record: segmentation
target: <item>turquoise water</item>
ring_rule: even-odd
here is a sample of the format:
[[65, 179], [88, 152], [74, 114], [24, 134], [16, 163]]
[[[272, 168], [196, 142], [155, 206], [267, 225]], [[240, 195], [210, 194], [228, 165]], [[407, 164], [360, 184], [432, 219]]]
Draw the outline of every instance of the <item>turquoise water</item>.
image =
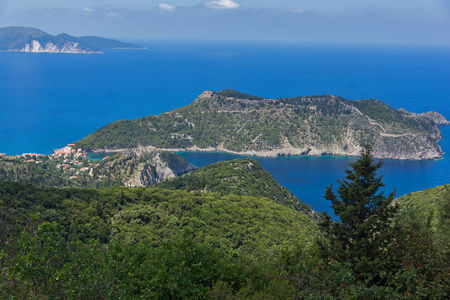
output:
[[[121, 119], [130, 119], [164, 112], [190, 103], [204, 90], [219, 90], [229, 88], [256, 95], [276, 98], [302, 95], [325, 94], [339, 95], [350, 99], [377, 98], [396, 108], [404, 108], [413, 112], [438, 111], [450, 118], [450, 48], [402, 47], [348, 45], [236, 44], [166, 43], [148, 42], [146, 50], [123, 50], [107, 51], [102, 55], [67, 55], [20, 53], [0, 53], [0, 151], [9, 155], [30, 152], [48, 154], [54, 149], [80, 139], [107, 123]], [[328, 210], [328, 203], [322, 199], [324, 188], [344, 175], [344, 166], [353, 159], [332, 157], [310, 158], [258, 158], [266, 169], [282, 184], [290, 188], [298, 197], [318, 210]], [[404, 161], [387, 161], [382, 170], [389, 191], [396, 187], [398, 195], [450, 182], [448, 158], [437, 161], [416, 162]], [[234, 158], [225, 154], [186, 153], [182, 154], [199, 167], [215, 161]], [[450, 129], [443, 127], [444, 139], [441, 143], [443, 150], [450, 152]]]

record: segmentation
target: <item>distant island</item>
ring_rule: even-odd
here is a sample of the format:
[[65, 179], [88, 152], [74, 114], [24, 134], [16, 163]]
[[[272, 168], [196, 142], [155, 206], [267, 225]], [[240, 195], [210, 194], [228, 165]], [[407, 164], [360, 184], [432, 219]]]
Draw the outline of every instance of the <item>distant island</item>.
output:
[[205, 91], [190, 105], [159, 115], [152, 115], [134, 120], [117, 121], [109, 124], [76, 143], [77, 148], [89, 151], [107, 151], [149, 146], [171, 151], [220, 151], [237, 154], [270, 157], [300, 155], [318, 156], [323, 155], [358, 156], [364, 144], [370, 144], [374, 147], [373, 155], [378, 158], [413, 160], [440, 159], [443, 153], [438, 143], [442, 136], [439, 126], [450, 124], [441, 114], [433, 112], [418, 114], [409, 112], [404, 109], [395, 109], [376, 99], [351, 100], [329, 95], [271, 99], [250, 95], [232, 90], [225, 90], [219, 92]]
[[64, 33], [56, 36], [51, 35], [38, 29], [26, 27], [8, 27], [0, 28], [0, 51], [19, 52], [70, 53], [83, 54], [102, 53], [101, 49], [145, 49], [144, 47], [133, 44], [121, 42], [116, 40], [93, 36], [75, 37]]

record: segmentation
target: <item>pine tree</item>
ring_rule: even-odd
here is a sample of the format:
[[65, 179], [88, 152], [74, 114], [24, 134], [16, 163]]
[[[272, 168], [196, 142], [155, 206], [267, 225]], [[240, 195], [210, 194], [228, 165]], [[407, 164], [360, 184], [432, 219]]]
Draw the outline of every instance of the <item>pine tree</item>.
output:
[[394, 237], [395, 231], [391, 223], [392, 218], [399, 209], [393, 203], [395, 191], [386, 196], [380, 190], [384, 185], [382, 181], [382, 176], [377, 177], [377, 170], [381, 168], [382, 161], [375, 162], [371, 155], [372, 147], [365, 146], [359, 159], [352, 163], [346, 170], [346, 175], [343, 180], [337, 180], [338, 184], [337, 195], [333, 192], [331, 184], [326, 190], [325, 199], [332, 201], [332, 208], [341, 221], [333, 221], [331, 217], [325, 213], [324, 218], [320, 225], [328, 243], [327, 247], [322, 247], [323, 252], [327, 257], [350, 265], [357, 279], [371, 283], [378, 283], [382, 277], [383, 271], [388, 265], [386, 261], [388, 245]]

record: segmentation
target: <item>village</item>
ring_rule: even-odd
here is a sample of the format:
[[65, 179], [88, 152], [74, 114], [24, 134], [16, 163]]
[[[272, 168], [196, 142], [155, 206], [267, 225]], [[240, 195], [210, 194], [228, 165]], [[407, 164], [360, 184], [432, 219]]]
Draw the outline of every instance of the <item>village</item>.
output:
[[90, 160], [86, 152], [76, 148], [76, 144], [70, 144], [60, 149], [55, 149], [52, 154], [47, 155], [35, 153], [24, 153], [20, 155], [15, 155], [7, 156], [6, 153], [0, 153], [0, 159], [25, 162], [38, 165], [44, 169], [61, 173], [69, 179], [77, 179], [80, 175], [93, 177], [94, 176], [93, 172], [95, 167], [99, 166], [99, 161]]

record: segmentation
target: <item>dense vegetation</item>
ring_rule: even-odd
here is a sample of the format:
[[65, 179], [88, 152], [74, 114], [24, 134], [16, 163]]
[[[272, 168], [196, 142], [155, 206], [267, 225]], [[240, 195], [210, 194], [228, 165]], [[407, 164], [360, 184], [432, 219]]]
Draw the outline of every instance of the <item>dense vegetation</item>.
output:
[[450, 183], [445, 185], [439, 186], [425, 190], [408, 194], [401, 197], [396, 200], [402, 207], [405, 213], [420, 214], [417, 219], [430, 224], [434, 230], [438, 230], [438, 224], [442, 224], [442, 220], [446, 218], [445, 214], [450, 212], [448, 208], [450, 200]]
[[121, 188], [87, 189], [72, 188], [60, 189], [39, 189], [32, 186], [15, 183], [0, 183], [0, 200], [3, 206], [9, 209], [8, 218], [13, 218], [15, 223], [26, 225], [30, 214], [40, 221], [56, 222], [66, 236], [70, 235], [73, 241], [87, 242], [92, 239], [104, 243], [120, 241], [126, 244], [132, 244], [146, 239], [156, 244], [163, 240], [180, 238], [184, 231], [192, 232], [196, 241], [219, 248], [223, 248], [228, 253], [243, 253], [266, 256], [277, 251], [281, 245], [291, 245], [299, 241], [311, 240], [317, 232], [316, 226], [308, 216], [278, 204], [274, 200], [249, 196], [225, 195], [214, 193], [202, 194], [152, 188]]
[[439, 250], [447, 256], [447, 260], [450, 261], [450, 185], [439, 186], [422, 191], [416, 192], [402, 196], [396, 200], [402, 209], [399, 216], [403, 221], [411, 224], [415, 227], [426, 229], [434, 245], [439, 248]]
[[384, 186], [376, 172], [382, 167], [382, 161], [375, 163], [371, 157], [371, 147], [366, 147], [361, 158], [355, 162], [350, 164], [346, 171], [346, 176], [342, 181], [338, 181], [339, 187], [336, 195], [330, 186], [326, 189], [325, 198], [332, 202], [331, 206], [340, 220], [334, 222], [325, 212], [325, 220], [320, 224], [325, 234], [328, 244], [323, 251], [328, 257], [351, 266], [357, 279], [365, 281], [370, 284], [375, 284], [384, 280], [380, 272], [385, 271], [384, 259], [387, 257], [390, 246], [395, 237], [396, 229], [391, 223], [399, 208], [393, 204], [394, 196], [394, 191], [386, 197], [380, 189]]
[[249, 95], [231, 90], [226, 90], [217, 93], [205, 92], [190, 105], [157, 116], [153, 115], [134, 120], [117, 121], [109, 124], [76, 143], [78, 147], [85, 149], [100, 148], [116, 149], [150, 145], [158, 148], [175, 149], [194, 147], [203, 148], [213, 147], [222, 150], [239, 152], [252, 151], [260, 152], [273, 150], [280, 155], [291, 154], [317, 155], [326, 154], [359, 154], [361, 144], [373, 144], [375, 156], [408, 159], [440, 158], [442, 152], [436, 141], [442, 137], [437, 124], [430, 118], [395, 109], [377, 100], [368, 100], [352, 101], [333, 96], [316, 96], [285, 98], [273, 100]]
[[[54, 167], [60, 160], [46, 160], [41, 164], [28, 163], [23, 160], [12, 160], [0, 159], [0, 181], [11, 181], [23, 183], [30, 183], [38, 187], [91, 187], [134, 186], [151, 186], [161, 182], [156, 186], [165, 189], [205, 192], [213, 192], [225, 195], [231, 194], [270, 198], [285, 206], [307, 214], [314, 219], [318, 219], [319, 215], [313, 212], [310, 206], [302, 202], [286, 188], [282, 186], [256, 161], [248, 158], [216, 163], [202, 168], [200, 170], [185, 174], [184, 173], [197, 169], [179, 155], [169, 152], [143, 148], [127, 150], [107, 157], [100, 162], [93, 164], [88, 160], [82, 160], [81, 166], [92, 164], [92, 170], [83, 172], [72, 170], [65, 172]], [[165, 179], [183, 174], [183, 177], [176, 177], [170, 180]], [[75, 173], [77, 178], [71, 178]]]
[[43, 167], [35, 164], [30, 164], [23, 161], [17, 160], [12, 160], [10, 161], [0, 158], [0, 181], [9, 181], [20, 182], [26, 184], [31, 184], [42, 187], [47, 186], [60, 186], [58, 187], [67, 186], [70, 184], [68, 178], [64, 178], [56, 171], [52, 171], [54, 170], [46, 167], [48, 166]]
[[225, 194], [246, 195], [258, 197], [266, 197], [274, 200], [283, 205], [305, 213], [313, 217], [318, 217], [312, 210], [310, 206], [302, 202], [290, 192], [287, 188], [283, 187], [266, 171], [262, 167], [256, 160], [246, 158], [216, 163], [206, 166], [195, 171], [170, 180], [159, 183], [156, 187], [168, 189], [191, 191], [214, 192]]
[[[322, 231], [307, 215], [281, 205], [268, 198], [234, 194], [190, 192], [155, 188], [134, 188], [116, 187], [97, 189], [63, 188], [37, 188], [33, 186], [7, 182], [0, 183], [0, 299], [137, 299], [436, 299], [445, 299], [450, 296], [449, 217], [450, 200], [447, 185], [408, 196], [396, 202], [403, 205], [400, 213], [396, 213], [396, 206], [391, 205], [393, 194], [386, 196], [377, 191], [382, 185], [381, 178], [375, 176], [380, 164], [370, 159], [370, 151], [366, 151], [361, 159], [350, 165], [335, 194], [330, 186], [326, 191], [326, 198], [331, 200], [340, 222], [325, 218], [321, 225]], [[421, 207], [430, 207], [429, 211], [439, 211], [438, 216], [429, 222]], [[193, 186], [187, 179], [198, 180], [198, 175], [181, 177], [181, 188]], [[247, 167], [251, 160], [233, 162]], [[230, 169], [225, 165], [217, 169], [224, 171]]]

